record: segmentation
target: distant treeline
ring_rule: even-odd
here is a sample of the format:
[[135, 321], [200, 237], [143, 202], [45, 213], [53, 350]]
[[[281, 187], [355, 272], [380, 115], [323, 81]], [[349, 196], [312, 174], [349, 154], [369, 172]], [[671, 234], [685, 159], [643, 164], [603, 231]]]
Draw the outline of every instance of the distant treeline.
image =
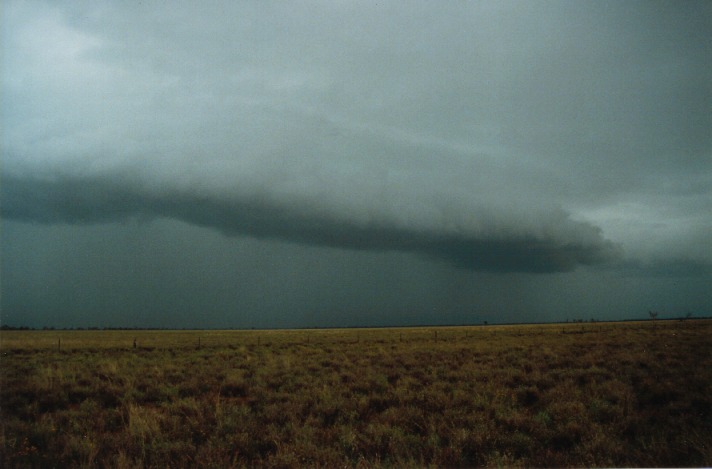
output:
[[[292, 330], [307, 329], [344, 329], [373, 328], [377, 329], [421, 327], [453, 327], [462, 326], [466, 327], [496, 325], [502, 326], [513, 325], [534, 325], [551, 324], [613, 322], [633, 322], [650, 320], [669, 321], [681, 321], [689, 319], [712, 319], [712, 316], [696, 315], [696, 317], [689, 313], [685, 316], [671, 317], [657, 319], [657, 314], [648, 318], [631, 318], [615, 320], [601, 320], [593, 318], [589, 320], [581, 319], [567, 319], [563, 321], [515, 323], [510, 322], [498, 323], [489, 323], [485, 321], [479, 324], [463, 324], [441, 325], [426, 324], [418, 325], [356, 326], [319, 326], [284, 328], [277, 328], [262, 327], [258, 329], [288, 329]], [[1, 331], [24, 331], [37, 330], [52, 331], [56, 330], [65, 331], [97, 331], [101, 330], [112, 331], [139, 330], [143, 331], [158, 330], [195, 330], [195, 327], [182, 328], [170, 327], [140, 327], [136, 326], [128, 327], [61, 327], [45, 326], [40, 328], [25, 326], [12, 326], [7, 324], [0, 326]], [[244, 327], [228, 328], [205, 328], [201, 330], [254, 330], [256, 327]]]

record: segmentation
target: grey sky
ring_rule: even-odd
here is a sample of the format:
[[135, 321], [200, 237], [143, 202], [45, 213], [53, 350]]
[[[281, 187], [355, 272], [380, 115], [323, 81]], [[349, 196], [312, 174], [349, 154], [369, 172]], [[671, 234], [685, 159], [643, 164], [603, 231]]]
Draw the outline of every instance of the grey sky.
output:
[[707, 2], [546, 2], [208, 2], [142, 3], [105, 2], [5, 2], [2, 11], [2, 322], [65, 325], [286, 326], [564, 319], [568, 317], [630, 317], [655, 308], [674, 314], [712, 311], [712, 139], [712, 8]]

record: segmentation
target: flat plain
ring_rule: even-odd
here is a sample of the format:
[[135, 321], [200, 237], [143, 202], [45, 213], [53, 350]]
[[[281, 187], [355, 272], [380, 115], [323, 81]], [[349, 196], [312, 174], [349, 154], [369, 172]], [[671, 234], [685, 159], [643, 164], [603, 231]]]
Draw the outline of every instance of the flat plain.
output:
[[712, 320], [607, 323], [413, 328], [221, 331], [1, 331], [0, 336], [0, 467], [301, 467], [646, 466], [712, 466]]

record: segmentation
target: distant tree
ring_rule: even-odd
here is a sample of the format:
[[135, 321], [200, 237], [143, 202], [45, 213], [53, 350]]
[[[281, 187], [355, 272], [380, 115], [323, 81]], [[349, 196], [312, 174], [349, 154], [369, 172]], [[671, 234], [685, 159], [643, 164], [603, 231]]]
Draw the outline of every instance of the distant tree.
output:
[[652, 320], [656, 320], [658, 316], [659, 313], [657, 312], [649, 311], [649, 315]]

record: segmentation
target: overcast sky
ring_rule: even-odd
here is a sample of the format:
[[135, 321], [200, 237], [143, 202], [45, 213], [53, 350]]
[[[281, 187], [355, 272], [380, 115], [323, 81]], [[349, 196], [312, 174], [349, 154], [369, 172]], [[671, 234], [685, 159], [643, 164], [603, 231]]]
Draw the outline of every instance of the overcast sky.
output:
[[36, 326], [277, 327], [468, 323], [645, 317], [650, 309], [664, 316], [712, 314], [712, 24], [712, 3], [707, 1], [329, 2], [81, 2], [5, 1], [2, 5], [1, 303], [3, 324]]

